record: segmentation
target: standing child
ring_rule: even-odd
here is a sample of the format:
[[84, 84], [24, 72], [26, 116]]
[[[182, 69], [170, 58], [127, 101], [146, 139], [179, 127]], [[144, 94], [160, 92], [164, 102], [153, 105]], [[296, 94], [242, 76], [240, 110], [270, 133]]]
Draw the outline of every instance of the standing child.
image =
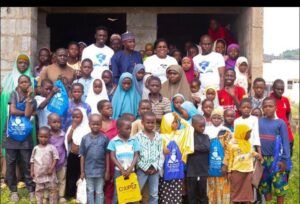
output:
[[112, 101], [113, 96], [115, 91], [117, 87], [117, 85], [113, 83], [112, 76], [112, 72], [109, 70], [104, 70], [102, 73], [102, 80], [104, 81], [106, 88], [108, 96], [110, 101]]
[[[110, 152], [110, 156], [114, 164], [115, 168], [114, 176], [116, 180], [116, 178], [122, 175], [124, 178], [128, 178], [129, 176], [133, 171], [138, 159], [138, 154], [140, 150], [139, 143], [134, 138], [130, 138], [131, 126], [131, 122], [123, 118], [119, 118], [117, 122], [118, 134], [118, 136], [114, 137], [109, 143], [107, 148]], [[117, 194], [116, 189], [115, 187], [113, 203], [117, 203]]]
[[263, 101], [265, 97], [265, 93], [266, 83], [264, 79], [262, 78], [256, 78], [253, 82], [253, 87], [254, 95], [250, 97], [251, 99], [253, 108], [262, 108], [262, 101]]
[[229, 144], [229, 151], [228, 176], [230, 180], [231, 186], [230, 192], [231, 202], [236, 203], [251, 203], [254, 198], [253, 190], [251, 181], [252, 175], [253, 170], [254, 172], [254, 157], [256, 157], [259, 161], [263, 161], [261, 155], [256, 152], [252, 149], [251, 144], [249, 140], [251, 132], [251, 128], [244, 124], [239, 124], [235, 126], [234, 136]]
[[234, 125], [235, 115], [235, 111], [232, 109], [226, 109], [224, 112], [224, 126], [228, 128], [231, 132], [232, 134], [234, 131]]
[[92, 83], [92, 86], [89, 88], [86, 100], [86, 102], [91, 108], [91, 113], [99, 113], [97, 107], [98, 102], [105, 99], [108, 99], [108, 95], [107, 94], [105, 85], [102, 79], [94, 79]]
[[35, 67], [33, 73], [34, 77], [38, 78], [40, 74], [44, 67], [49, 66], [47, 65], [51, 64], [51, 52], [48, 48], [44, 47], [40, 49], [38, 55], [39, 64]]
[[239, 53], [240, 49], [239, 51], [240, 48], [238, 44], [233, 43], [228, 46], [227, 51], [228, 59], [225, 61], [225, 65], [226, 69], [234, 69], [238, 56], [239, 58]]
[[250, 90], [251, 83], [250, 79], [250, 75], [249, 71], [248, 62], [247, 58], [243, 57], [239, 57], [236, 62], [235, 67], [236, 76], [235, 85], [237, 85], [243, 88], [248, 93]]
[[[204, 91], [204, 95], [201, 97], [201, 101], [205, 100], [206, 99], [212, 101], [214, 104], [214, 108], [218, 108], [219, 107], [219, 103], [217, 95], [217, 91], [215, 87], [211, 86], [207, 86], [209, 87], [206, 87]], [[202, 110], [201, 109], [201, 105], [200, 108], [198, 106], [198, 109]]]
[[147, 148], [141, 148], [137, 165], [137, 173], [140, 187], [142, 190], [147, 182], [148, 186], [149, 199], [148, 204], [158, 204], [158, 196], [159, 176], [159, 172], [162, 168], [163, 164], [163, 160], [162, 139], [160, 134], [155, 131], [156, 118], [154, 113], [149, 111], [142, 114], [142, 122], [144, 129], [135, 135], [136, 141], [143, 147]]
[[104, 180], [109, 180], [109, 154], [106, 149], [108, 144], [109, 140], [105, 135], [100, 132], [101, 124], [102, 123], [100, 114], [92, 114], [89, 118], [89, 125], [92, 131], [83, 137], [80, 146], [80, 153], [81, 179], [86, 178], [87, 186], [87, 204], [104, 204], [104, 192], [103, 194]]
[[140, 95], [142, 97], [143, 90], [144, 88], [144, 84], [143, 79], [145, 75], [145, 68], [143, 64], [136, 64], [134, 67], [132, 75], [133, 75], [133, 82], [135, 85], [136, 90]]
[[211, 115], [214, 109], [214, 105], [212, 101], [205, 99], [202, 103], [201, 109], [202, 108], [203, 115], [206, 121], [206, 126], [210, 126], [212, 124], [211, 121]]
[[[259, 130], [261, 145], [261, 150], [264, 161], [263, 165], [264, 169], [261, 181], [259, 187], [259, 192], [265, 196], [266, 201], [272, 201], [272, 185], [274, 189], [274, 194], [277, 198], [277, 204], [284, 204], [284, 198], [286, 194], [288, 189], [287, 174], [286, 170], [287, 162], [290, 158], [290, 149], [289, 142], [287, 126], [282, 119], [276, 119], [275, 113], [276, 111], [276, 103], [274, 99], [270, 97], [266, 97], [262, 103], [263, 109], [264, 117], [259, 119]], [[275, 143], [276, 137], [280, 137], [282, 142], [282, 153], [280, 158], [278, 158], [278, 161], [275, 161], [274, 153]], [[271, 166], [279, 167], [279, 171], [275, 171]]]
[[66, 147], [64, 143], [65, 137], [65, 132], [61, 130], [61, 119], [58, 114], [54, 113], [51, 113], [48, 117], [48, 124], [50, 127], [50, 133], [49, 144], [51, 144], [55, 147], [58, 152], [59, 158], [57, 162], [55, 167], [56, 171], [56, 175], [58, 180], [58, 190], [59, 202], [62, 203], [66, 202], [66, 200], [64, 197], [65, 193], [66, 181], [66, 170], [67, 156]]
[[137, 134], [139, 132], [143, 130], [144, 130], [144, 125], [143, 127], [142, 121], [140, 117], [143, 113], [151, 111], [151, 104], [149, 100], [141, 100], [139, 104], [138, 112], [139, 116], [139, 118], [135, 120], [132, 124], [131, 133], [130, 135], [132, 136]]
[[210, 142], [208, 135], [204, 134], [205, 124], [205, 120], [203, 116], [199, 115], [192, 116], [192, 125], [194, 128], [194, 153], [188, 155], [187, 164], [187, 176], [186, 174], [187, 180], [188, 189], [187, 191], [189, 204], [196, 204], [199, 202], [204, 204], [208, 204], [207, 189], [208, 165], [208, 161]]
[[50, 192], [49, 201], [50, 204], [57, 204], [57, 179], [55, 171], [55, 166], [59, 157], [58, 153], [56, 149], [53, 145], [49, 144], [48, 145], [48, 141], [50, 136], [50, 129], [47, 127], [42, 127], [39, 129], [38, 136], [39, 144], [33, 149], [30, 161], [31, 165], [31, 176], [36, 184], [36, 188], [35, 188], [37, 203], [42, 204], [45, 191]]
[[192, 58], [188, 57], [184, 57], [181, 62], [182, 64], [182, 69], [184, 70], [186, 78], [187, 78], [189, 84], [191, 84], [192, 83], [194, 78], [195, 78], [195, 74], [193, 61]]

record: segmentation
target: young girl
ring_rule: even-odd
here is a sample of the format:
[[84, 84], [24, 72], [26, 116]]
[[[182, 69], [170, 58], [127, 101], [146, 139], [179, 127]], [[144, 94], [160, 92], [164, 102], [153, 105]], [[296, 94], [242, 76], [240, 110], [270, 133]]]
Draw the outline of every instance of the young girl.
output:
[[[201, 101], [205, 100], [206, 99], [212, 101], [214, 104], [214, 108], [218, 108], [219, 107], [219, 103], [217, 95], [217, 91], [215, 87], [211, 86], [207, 86], [209, 87], [206, 87], [204, 91], [204, 95], [202, 96]], [[201, 105], [200, 107], [197, 108], [201, 110]]]
[[37, 204], [42, 204], [43, 202], [44, 194], [49, 192], [49, 204], [57, 204], [57, 179], [56, 175], [55, 166], [59, 158], [57, 149], [53, 145], [48, 143], [50, 135], [50, 129], [44, 126], [39, 129], [38, 137], [39, 143], [38, 145], [34, 147], [31, 157], [30, 161], [31, 165], [31, 176], [36, 184], [35, 190], [36, 194]]
[[141, 100], [141, 96], [137, 93], [135, 85], [133, 82], [133, 77], [131, 73], [126, 72], [121, 75], [121, 76], [118, 83], [118, 86], [114, 95], [112, 99], [113, 115], [113, 119], [117, 119], [123, 115], [123, 113], [132, 113], [135, 117], [137, 116], [137, 112], [139, 101]]
[[188, 57], [184, 57], [181, 62], [182, 66], [183, 71], [184, 69], [185, 75], [189, 84], [191, 84], [192, 83], [194, 78], [195, 78], [194, 66], [193, 61], [192, 59]]
[[259, 161], [263, 161], [261, 155], [256, 152], [251, 148], [251, 144], [249, 141], [251, 131], [250, 127], [244, 124], [240, 124], [235, 127], [234, 135], [229, 144], [229, 150], [228, 177], [231, 183], [230, 188], [230, 195], [232, 203], [251, 203], [254, 198], [253, 190], [251, 181], [252, 175], [254, 168], [253, 164], [254, 162], [254, 157], [256, 157]]
[[79, 146], [83, 137], [84, 136], [90, 132], [90, 128], [88, 122], [88, 118], [85, 110], [81, 107], [74, 109], [72, 115], [72, 124], [67, 130], [65, 140], [65, 145], [68, 149], [67, 148], [68, 156], [67, 161], [66, 184], [67, 188], [66, 189], [66, 197], [70, 198], [75, 196], [77, 187], [76, 188], [76, 183], [80, 176], [80, 163], [79, 150]]
[[235, 111], [232, 109], [226, 109], [224, 112], [224, 126], [228, 128], [231, 132], [232, 134], [234, 131], [234, 125], [235, 115]]
[[113, 83], [112, 78], [112, 72], [109, 70], [104, 70], [102, 73], [102, 79], [105, 83], [106, 88], [108, 97], [109, 97], [109, 100], [112, 101], [112, 98], [117, 87], [117, 85]]
[[34, 76], [35, 77], [39, 77], [40, 74], [44, 67], [48, 66], [51, 62], [51, 52], [48, 48], [44, 47], [40, 49], [38, 55], [39, 64], [35, 67], [33, 72]]
[[224, 39], [220, 38], [216, 40], [215, 40], [213, 48], [214, 51], [221, 54], [224, 58], [224, 62], [225, 61], [229, 58], [228, 57], [226, 54], [226, 47], [227, 49], [226, 41]]
[[143, 79], [145, 75], [145, 68], [143, 64], [136, 64], [134, 67], [132, 75], [133, 75], [133, 82], [135, 85], [137, 91], [140, 95], [142, 97], [143, 90], [144, 86]]
[[79, 58], [79, 47], [77, 42], [70, 42], [68, 46], [68, 58], [67, 65], [73, 69], [75, 70], [77, 76], [81, 75], [80, 74], [80, 63], [81, 65]]
[[181, 65], [182, 59], [182, 53], [179, 51], [181, 50], [179, 50], [175, 48], [175, 50], [174, 48], [170, 54], [171, 56], [175, 58], [178, 64]]
[[201, 109], [203, 113], [203, 115], [206, 121], [206, 126], [210, 126], [211, 124], [211, 116], [212, 112], [214, 109], [214, 105], [212, 101], [205, 99], [202, 103]]
[[263, 116], [262, 111], [260, 108], [253, 108], [251, 112], [251, 115], [255, 116], [259, 119], [260, 118]]
[[239, 56], [239, 49], [240, 49], [238, 44], [233, 44], [235, 43], [228, 45], [227, 52], [228, 58], [225, 62], [225, 68], [228, 69], [234, 69], [236, 62], [236, 61]]
[[190, 85], [190, 87], [192, 98], [194, 103], [197, 107], [197, 108], [201, 110], [201, 101], [202, 93], [200, 87], [201, 87], [201, 83], [199, 79], [198, 78], [194, 78], [196, 79], [193, 79]]
[[151, 76], [152, 78], [152, 74], [150, 73], [145, 73], [144, 77], [143, 78], [143, 84], [144, 84], [142, 92], [142, 99], [148, 99], [149, 97], [150, 90], [149, 89], [149, 80]]
[[249, 88], [250, 88], [249, 84], [251, 84], [251, 82], [249, 76], [249, 71], [248, 62], [247, 58], [243, 57], [239, 57], [236, 62], [235, 67], [236, 76], [235, 85], [237, 85], [243, 88], [247, 92], [249, 92]]
[[105, 83], [100, 79], [94, 79], [92, 83], [92, 85], [89, 90], [87, 95], [86, 102], [91, 108], [91, 113], [99, 113], [97, 107], [98, 102], [105, 99], [108, 99], [108, 96], [106, 90]]

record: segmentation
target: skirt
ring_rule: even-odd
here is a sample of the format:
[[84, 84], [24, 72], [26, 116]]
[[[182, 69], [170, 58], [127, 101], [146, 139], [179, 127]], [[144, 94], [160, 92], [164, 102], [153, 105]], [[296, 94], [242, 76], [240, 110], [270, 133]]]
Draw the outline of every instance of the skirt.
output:
[[208, 177], [207, 182], [207, 187], [209, 202], [211, 204], [230, 204], [230, 183], [226, 176], [222, 176], [220, 177]]
[[248, 202], [253, 201], [254, 197], [253, 189], [251, 181], [252, 173], [253, 172], [246, 172], [232, 171], [231, 176], [231, 201], [234, 202]]
[[162, 204], [181, 204], [182, 202], [182, 197], [183, 183], [183, 179], [166, 181], [162, 179], [160, 179], [159, 192], [159, 203]]

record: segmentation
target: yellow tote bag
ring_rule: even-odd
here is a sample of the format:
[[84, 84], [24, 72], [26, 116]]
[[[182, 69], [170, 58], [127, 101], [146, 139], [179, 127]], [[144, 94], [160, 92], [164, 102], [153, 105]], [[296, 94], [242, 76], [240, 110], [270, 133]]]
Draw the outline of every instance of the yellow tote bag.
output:
[[128, 179], [124, 179], [124, 178], [122, 175], [117, 178], [116, 179], [116, 186], [118, 201], [119, 204], [125, 204], [127, 203], [140, 201], [142, 198], [138, 181], [137, 176], [135, 173], [131, 173]]

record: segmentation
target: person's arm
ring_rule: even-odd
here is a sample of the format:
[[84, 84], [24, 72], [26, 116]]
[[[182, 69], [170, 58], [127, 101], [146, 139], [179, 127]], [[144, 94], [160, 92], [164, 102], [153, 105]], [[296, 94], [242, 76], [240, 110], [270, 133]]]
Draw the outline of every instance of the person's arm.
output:
[[86, 153], [85, 142], [86, 144], [85, 139], [85, 137], [83, 137], [81, 141], [79, 149], [80, 161], [80, 178], [83, 179], [85, 178], [85, 157]]
[[129, 176], [132, 171], [133, 173], [133, 170], [138, 160], [139, 154], [139, 152], [137, 151], [135, 152], [134, 153], [134, 157], [132, 162], [130, 166], [126, 171], [126, 176], [124, 177], [128, 177]]
[[231, 88], [225, 87], [226, 92], [231, 96], [234, 102], [235, 107], [236, 105], [237, 110], [239, 110], [239, 101], [237, 95], [236, 95], [234, 87], [229, 87]]
[[34, 163], [31, 163], [30, 166], [30, 170], [31, 176], [33, 179], [35, 175], [34, 174]]
[[59, 159], [53, 159], [53, 161], [48, 171], [48, 173], [50, 176], [53, 172], [56, 164], [58, 160]]
[[189, 116], [186, 110], [185, 110], [181, 107], [179, 107], [177, 108], [179, 112], [183, 119], [184, 118], [186, 120], [190, 119], [189, 118]]
[[108, 151], [105, 155], [105, 161], [106, 165], [105, 172], [105, 179], [106, 181], [110, 180], [110, 170], [109, 172], [110, 168], [110, 160], [109, 153]]
[[118, 84], [119, 77], [120, 77], [118, 64], [117, 61], [117, 57], [115, 53], [111, 59], [111, 64], [113, 76], [113, 80], [114, 84]]
[[84, 169], [85, 163], [85, 159], [83, 155], [81, 155], [80, 158], [80, 170], [81, 174], [80, 172], [80, 178], [83, 179], [85, 178], [85, 173]]
[[41, 72], [39, 76], [38, 85], [40, 88], [42, 80], [46, 79], [47, 78], [48, 78], [47, 72], [48, 68], [48, 66], [44, 68]]
[[288, 99], [286, 99], [286, 109], [287, 107], [286, 113], [286, 117], [290, 123], [292, 117], [291, 110], [291, 108], [290, 103]]
[[122, 175], [125, 176], [126, 174], [125, 170], [124, 169], [118, 160], [117, 160], [115, 151], [111, 151], [110, 153], [110, 157], [113, 162], [115, 166], [117, 166], [119, 170], [120, 170]]
[[283, 152], [281, 157], [281, 161], [279, 162], [280, 170], [281, 171], [285, 171], [286, 167], [286, 162], [289, 158], [290, 160], [290, 147], [289, 143], [288, 132], [286, 124], [281, 120], [279, 130], [282, 141], [283, 148]]
[[204, 153], [209, 152], [210, 146], [209, 139], [207, 138], [203, 138], [202, 142], [201, 140], [200, 142], [199, 139], [195, 140], [194, 149], [195, 153], [196, 151], [199, 152]]
[[70, 143], [72, 142], [72, 138], [73, 134], [74, 131], [77, 126], [77, 123], [73, 121], [72, 124], [72, 125], [69, 132], [67, 136], [67, 140], [69, 144]]
[[224, 86], [224, 78], [225, 66], [221, 66], [223, 67], [219, 67], [218, 69], [220, 80], [220, 91]]
[[33, 92], [32, 88], [30, 87], [29, 86], [27, 94], [27, 98], [24, 100], [26, 101], [26, 105], [24, 113], [25, 117], [26, 117], [30, 118], [33, 112], [33, 108], [32, 103], [33, 99], [32, 99], [31, 95]]
[[53, 96], [58, 92], [59, 92], [59, 89], [57, 87], [53, 87], [52, 92], [51, 90], [50, 94], [48, 94], [45, 100], [41, 103], [40, 104], [38, 107], [38, 109], [44, 109], [48, 104]]

